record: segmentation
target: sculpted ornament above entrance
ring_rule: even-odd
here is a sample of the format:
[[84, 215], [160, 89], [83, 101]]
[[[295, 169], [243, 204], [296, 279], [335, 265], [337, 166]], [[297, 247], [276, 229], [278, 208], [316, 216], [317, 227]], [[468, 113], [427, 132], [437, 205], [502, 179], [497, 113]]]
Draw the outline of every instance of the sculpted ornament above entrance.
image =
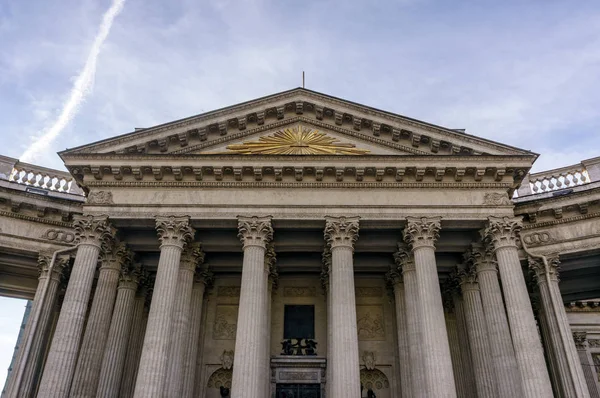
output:
[[356, 148], [356, 145], [349, 143], [342, 143], [337, 139], [315, 130], [299, 125], [294, 128], [288, 128], [278, 131], [273, 134], [261, 137], [256, 141], [250, 141], [239, 144], [226, 146], [228, 153], [234, 153], [248, 155], [256, 154], [269, 155], [363, 155], [369, 153], [369, 150]]

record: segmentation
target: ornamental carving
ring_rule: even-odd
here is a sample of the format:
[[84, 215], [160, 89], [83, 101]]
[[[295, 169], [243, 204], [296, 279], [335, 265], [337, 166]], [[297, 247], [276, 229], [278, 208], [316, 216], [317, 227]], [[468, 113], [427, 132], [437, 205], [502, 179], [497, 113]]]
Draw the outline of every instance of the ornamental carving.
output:
[[234, 360], [234, 351], [232, 350], [224, 350], [220, 358], [222, 366], [223, 369], [228, 370], [232, 369]]
[[202, 251], [200, 243], [188, 243], [182, 251], [180, 263], [180, 268], [189, 271], [195, 271], [197, 267], [203, 264], [205, 257], [205, 253]]
[[238, 231], [239, 229], [238, 237], [241, 241], [244, 247], [254, 245], [266, 248], [267, 244], [271, 242], [273, 238], [273, 229], [271, 225], [272, 216], [260, 217], [255, 216], [249, 217], [238, 216]]
[[375, 369], [376, 357], [374, 352], [364, 351], [362, 357], [363, 362], [367, 370], [371, 370]]
[[218, 340], [235, 340], [236, 335], [238, 312], [238, 305], [217, 305], [216, 310], [215, 319], [213, 327], [213, 339]]
[[471, 248], [466, 252], [464, 256], [465, 262], [471, 266], [474, 266], [477, 273], [484, 272], [488, 271], [497, 272], [497, 262], [495, 257], [493, 253], [489, 248], [484, 246], [480, 244], [472, 244]]
[[[529, 256], [528, 259], [529, 268], [533, 271], [538, 285], [542, 283], [547, 283], [546, 274], [546, 265], [542, 258], [536, 258]], [[556, 253], [545, 256], [547, 261], [548, 269], [548, 276], [550, 277], [550, 281], [555, 282], [559, 282], [559, 274], [560, 264], [559, 255]]]
[[182, 249], [185, 245], [193, 239], [195, 232], [189, 224], [189, 216], [160, 216], [156, 218], [156, 230], [162, 247], [164, 245], [169, 245], [176, 246]]
[[232, 377], [232, 370], [228, 370], [221, 368], [212, 373], [209, 379], [207, 385], [208, 388], [221, 389], [221, 387], [227, 388], [231, 389]]
[[74, 215], [73, 227], [75, 231], [76, 241], [77, 244], [86, 244], [98, 246], [105, 246], [111, 242], [116, 232], [116, 230], [109, 224], [107, 216], [94, 216], [88, 215], [86, 216]]
[[325, 241], [330, 248], [345, 246], [353, 249], [354, 244], [358, 238], [359, 226], [359, 221], [360, 217], [326, 217], [326, 226], [324, 232]]
[[256, 141], [249, 141], [242, 144], [228, 145], [226, 148], [233, 153], [248, 155], [258, 154], [263, 155], [363, 155], [370, 152], [369, 150], [360, 149], [356, 148], [354, 144], [342, 143], [336, 138], [330, 137], [323, 133], [299, 125], [295, 128], [288, 128], [277, 132], [271, 135], [261, 137]]
[[87, 197], [87, 203], [90, 204], [114, 204], [112, 192], [108, 191], [97, 191], [93, 192], [90, 192]]
[[383, 307], [379, 305], [370, 306], [362, 305], [357, 305], [357, 327], [358, 339], [364, 341], [378, 341], [385, 340], [385, 333], [383, 317]]
[[67, 243], [71, 243], [75, 242], [76, 238], [75, 234], [73, 232], [56, 229], [48, 229], [42, 234], [41, 238], [53, 241], [57, 241]]
[[355, 287], [355, 296], [358, 297], [381, 297], [383, 294], [383, 289], [380, 287]]
[[316, 288], [314, 287], [302, 287], [286, 286], [283, 290], [283, 295], [286, 297], [315, 297], [316, 295]]
[[460, 286], [463, 292], [471, 290], [479, 290], [477, 274], [473, 266], [468, 266], [465, 268], [460, 268], [457, 273], [459, 280]]
[[363, 368], [360, 372], [360, 381], [362, 386], [366, 389], [376, 390], [389, 389], [390, 385], [389, 381], [387, 377], [384, 373], [377, 369], [369, 370]]
[[590, 348], [600, 348], [600, 339], [589, 339], [588, 342]]
[[555, 239], [551, 236], [549, 232], [545, 231], [539, 231], [541, 232], [536, 232], [521, 236], [522, 241], [528, 247], [534, 247], [554, 243]]
[[505, 206], [512, 205], [507, 193], [486, 193], [484, 196], [484, 205], [501, 206]]
[[52, 253], [40, 253], [38, 257], [37, 263], [39, 272], [39, 279], [44, 279], [48, 277], [50, 272], [51, 278], [56, 281], [61, 281], [62, 275], [64, 273], [66, 266], [69, 262], [70, 256], [57, 256], [54, 264], [51, 271], [50, 268], [53, 255]]
[[522, 228], [522, 221], [520, 218], [512, 217], [498, 217], [490, 216], [488, 219], [488, 225], [485, 229], [482, 234], [485, 241], [493, 245], [496, 250], [503, 247], [516, 247], [518, 236]]
[[219, 286], [217, 290], [217, 296], [220, 297], [238, 297], [240, 296], [241, 288], [240, 286]]
[[419, 218], [413, 217], [407, 217], [407, 225], [403, 232], [405, 242], [410, 246], [413, 250], [420, 247], [435, 247], [435, 241], [439, 238], [439, 234], [441, 227], [441, 217], [423, 217]]
[[129, 266], [129, 265], [133, 259], [133, 254], [126, 247], [125, 243], [119, 241], [115, 241], [109, 248], [102, 253], [100, 260], [101, 265], [101, 269], [111, 269], [120, 271], [125, 267]]

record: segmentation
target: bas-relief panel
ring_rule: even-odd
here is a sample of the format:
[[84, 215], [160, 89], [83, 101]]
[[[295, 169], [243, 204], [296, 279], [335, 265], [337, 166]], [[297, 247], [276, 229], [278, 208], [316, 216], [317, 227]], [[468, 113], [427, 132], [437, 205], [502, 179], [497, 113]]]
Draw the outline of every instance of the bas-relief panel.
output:
[[385, 333], [384, 314], [383, 305], [357, 305], [357, 323], [358, 339], [362, 341], [382, 341], [386, 339]]
[[215, 319], [213, 327], [213, 339], [218, 340], [235, 340], [236, 334], [238, 311], [239, 307], [236, 305], [217, 305], [216, 310]]
[[286, 286], [283, 290], [284, 297], [316, 297], [317, 293], [316, 287], [292, 286]]

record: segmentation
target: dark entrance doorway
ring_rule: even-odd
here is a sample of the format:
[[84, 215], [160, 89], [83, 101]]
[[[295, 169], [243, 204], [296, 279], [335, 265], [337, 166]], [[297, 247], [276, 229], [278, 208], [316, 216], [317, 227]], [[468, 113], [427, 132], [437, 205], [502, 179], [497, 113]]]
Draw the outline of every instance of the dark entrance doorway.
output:
[[321, 388], [320, 384], [277, 384], [276, 389], [276, 398], [321, 398]]

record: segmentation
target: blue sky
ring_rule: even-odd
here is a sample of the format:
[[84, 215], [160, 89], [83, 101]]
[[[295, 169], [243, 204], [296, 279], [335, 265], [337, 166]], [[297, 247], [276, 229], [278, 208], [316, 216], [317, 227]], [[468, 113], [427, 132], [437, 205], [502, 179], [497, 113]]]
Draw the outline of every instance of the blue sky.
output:
[[[100, 53], [92, 91], [66, 129], [35, 162], [53, 168], [63, 167], [56, 151], [195, 114], [299, 86], [303, 69], [307, 74], [307, 88], [452, 128], [464, 128], [470, 133], [543, 154], [533, 168], [542, 170], [566, 165], [600, 155], [600, 8], [598, 0], [562, 1], [421, 0], [321, 1], [213, 0], [126, 0]], [[0, 154], [17, 158], [56, 120], [77, 76], [82, 69], [104, 14], [111, 4], [110, 0], [1, 0], [0, 11]], [[21, 316], [17, 310], [14, 317], [17, 331]], [[3, 316], [13, 311], [3, 304]]]

